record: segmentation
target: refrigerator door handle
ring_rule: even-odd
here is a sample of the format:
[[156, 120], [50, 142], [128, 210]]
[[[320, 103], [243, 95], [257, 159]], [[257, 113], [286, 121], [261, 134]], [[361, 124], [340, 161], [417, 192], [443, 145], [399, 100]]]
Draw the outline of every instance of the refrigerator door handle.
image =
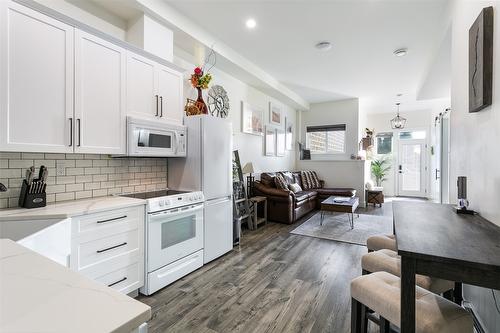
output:
[[226, 196], [221, 198], [217, 198], [208, 200], [205, 201], [205, 204], [213, 205], [224, 202], [232, 200], [231, 199], [231, 195]]

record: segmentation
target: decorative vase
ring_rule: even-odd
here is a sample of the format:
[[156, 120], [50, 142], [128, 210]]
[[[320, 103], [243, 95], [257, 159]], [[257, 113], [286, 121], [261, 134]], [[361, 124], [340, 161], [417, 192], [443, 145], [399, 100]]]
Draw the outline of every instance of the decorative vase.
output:
[[208, 114], [208, 108], [203, 99], [202, 93], [202, 89], [198, 87], [197, 88], [198, 94], [197, 103], [200, 110], [202, 114]]

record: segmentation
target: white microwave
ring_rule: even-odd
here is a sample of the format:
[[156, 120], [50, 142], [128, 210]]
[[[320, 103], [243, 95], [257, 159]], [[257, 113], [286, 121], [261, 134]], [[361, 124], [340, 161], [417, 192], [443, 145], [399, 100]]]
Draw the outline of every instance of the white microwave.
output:
[[187, 143], [187, 130], [185, 126], [154, 121], [132, 117], [127, 117], [127, 155], [141, 157], [186, 157]]

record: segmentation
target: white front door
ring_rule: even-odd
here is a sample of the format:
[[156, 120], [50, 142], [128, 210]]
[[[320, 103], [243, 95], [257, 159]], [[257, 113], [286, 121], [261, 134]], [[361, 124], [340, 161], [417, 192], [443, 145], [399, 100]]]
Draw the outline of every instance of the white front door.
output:
[[401, 196], [426, 197], [426, 192], [425, 169], [426, 159], [425, 148], [426, 144], [425, 139], [406, 139], [399, 142], [398, 165], [398, 195]]

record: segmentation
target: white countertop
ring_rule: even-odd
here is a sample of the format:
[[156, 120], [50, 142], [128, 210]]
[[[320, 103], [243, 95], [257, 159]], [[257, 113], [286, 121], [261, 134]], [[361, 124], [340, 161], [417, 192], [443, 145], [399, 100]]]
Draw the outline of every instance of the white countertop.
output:
[[4, 209], [0, 210], [0, 222], [4, 221], [27, 220], [36, 220], [63, 219], [90, 213], [94, 213], [102, 211], [146, 204], [146, 200], [125, 197], [113, 196], [101, 197], [89, 199], [61, 202], [60, 203], [48, 204], [46, 207], [29, 209], [25, 208], [20, 208]]
[[132, 298], [91, 280], [64, 267], [10, 240], [0, 239], [0, 332], [71, 332], [75, 333], [124, 332], [128, 333], [150, 319], [151, 315], [150, 307]]

